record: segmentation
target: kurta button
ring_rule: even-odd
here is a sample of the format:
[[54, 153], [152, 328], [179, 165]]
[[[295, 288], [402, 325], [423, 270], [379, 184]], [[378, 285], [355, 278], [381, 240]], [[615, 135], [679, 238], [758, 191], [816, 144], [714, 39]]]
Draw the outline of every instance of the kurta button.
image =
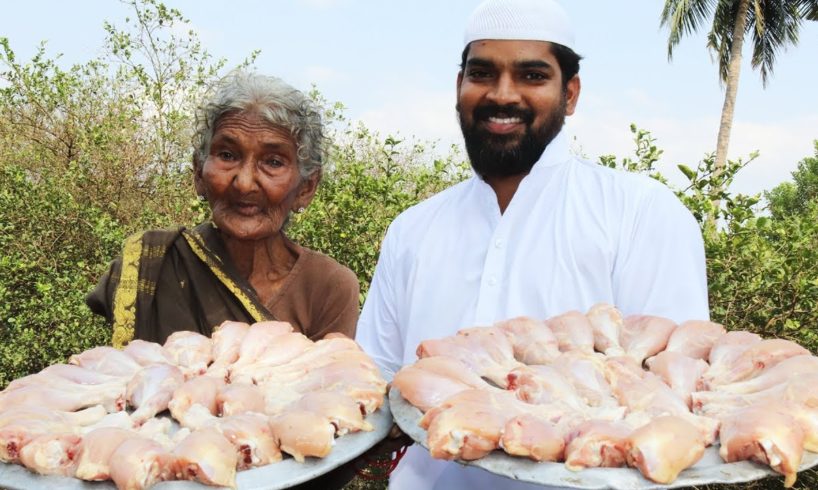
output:
[[495, 276], [491, 276], [493, 277], [490, 277], [488, 283], [490, 286], [494, 286], [497, 284], [497, 280]]
[[495, 248], [502, 248], [503, 244], [503, 242], [501, 239], [497, 239], [494, 244], [495, 246]]

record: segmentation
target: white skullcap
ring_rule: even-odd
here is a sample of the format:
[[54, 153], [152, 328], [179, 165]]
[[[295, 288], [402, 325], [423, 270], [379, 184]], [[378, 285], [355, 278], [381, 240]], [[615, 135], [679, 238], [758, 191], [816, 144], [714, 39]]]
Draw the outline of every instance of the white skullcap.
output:
[[552, 42], [574, 49], [574, 34], [568, 15], [555, 0], [486, 0], [477, 7], [468, 20], [464, 36], [464, 48], [473, 41], [490, 39], [495, 40], [527, 40]]

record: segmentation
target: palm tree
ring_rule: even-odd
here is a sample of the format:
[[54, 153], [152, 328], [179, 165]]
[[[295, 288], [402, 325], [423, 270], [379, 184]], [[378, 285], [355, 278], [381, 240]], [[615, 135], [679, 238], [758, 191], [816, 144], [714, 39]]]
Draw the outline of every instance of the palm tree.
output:
[[[707, 21], [712, 18], [712, 23], [707, 38], [707, 47], [713, 51], [718, 59], [720, 81], [726, 84], [725, 96], [717, 142], [714, 172], [718, 175], [724, 169], [732, 124], [740, 71], [743, 44], [746, 36], [750, 34], [753, 46], [752, 57], [752, 67], [759, 70], [765, 88], [772, 73], [777, 53], [788, 46], [797, 44], [801, 24], [804, 19], [818, 20], [818, 0], [666, 0], [661, 17], [661, 25], [669, 27], [668, 48], [668, 58], [672, 59], [673, 48], [679, 43], [683, 35], [695, 32]], [[715, 214], [710, 220], [713, 225], [717, 217], [719, 200], [722, 189], [714, 188]]]

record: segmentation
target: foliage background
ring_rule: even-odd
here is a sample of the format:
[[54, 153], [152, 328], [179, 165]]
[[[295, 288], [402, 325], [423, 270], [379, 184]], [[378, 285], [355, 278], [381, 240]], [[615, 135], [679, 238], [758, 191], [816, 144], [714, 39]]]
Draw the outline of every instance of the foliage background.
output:
[[[177, 224], [193, 225], [207, 218], [207, 209], [194, 198], [189, 162], [193, 107], [214, 80], [227, 71], [227, 62], [211, 58], [192, 31], [183, 36], [171, 26], [185, 26], [183, 14], [152, 0], [131, 1], [134, 16], [120, 25], [105, 23], [106, 41], [101, 57], [66, 69], [42, 47], [31, 60], [18, 61], [8, 41], [0, 37], [0, 250], [0, 386], [87, 348], [110, 342], [110, 329], [84, 306], [84, 297], [119, 251], [124, 238], [134, 231]], [[701, 223], [706, 245], [712, 319], [731, 329], [751, 330], [768, 337], [790, 338], [818, 353], [818, 141], [813, 155], [805, 155], [792, 179], [759, 196], [732, 195], [728, 184], [751, 160], [729, 162], [724, 172], [715, 173], [712, 154], [693, 165], [678, 165], [689, 184], [674, 190]], [[332, 256], [358, 273], [364, 299], [377, 258], [379, 244], [388, 224], [400, 211], [469, 175], [464, 156], [452, 147], [442, 159], [433, 144], [384, 137], [345, 120], [343, 104], [327, 102], [313, 89], [311, 96], [324, 107], [333, 142], [320, 191], [307, 212], [294, 217], [287, 232], [300, 243]], [[654, 169], [662, 152], [648, 131], [633, 127], [635, 154], [622, 158], [611, 155], [600, 158], [600, 164], [666, 179]], [[816, 471], [800, 475], [797, 488], [818, 488]], [[755, 488], [777, 487], [781, 482], [769, 478]], [[720, 216], [716, 227], [704, 219], [711, 213]], [[239, 66], [252, 66], [254, 52]], [[357, 486], [381, 487], [378, 483], [357, 482]]]

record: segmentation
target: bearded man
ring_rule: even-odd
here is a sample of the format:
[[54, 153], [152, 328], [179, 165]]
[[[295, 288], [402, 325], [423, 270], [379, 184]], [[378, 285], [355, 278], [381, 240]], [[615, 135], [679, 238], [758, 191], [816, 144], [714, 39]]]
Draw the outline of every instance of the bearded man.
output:
[[[572, 156], [563, 128], [564, 119], [574, 113], [580, 95], [579, 56], [573, 51], [574, 37], [566, 13], [552, 0], [489, 0], [478, 6], [467, 23], [461, 69], [457, 76], [457, 110], [474, 176], [405, 211], [392, 223], [384, 239], [374, 278], [357, 327], [357, 340], [389, 376], [416, 359], [416, 348], [422, 340], [451, 335], [463, 327], [486, 325], [521, 315], [543, 319], [572, 310], [587, 311], [595, 302], [608, 302], [625, 314], [652, 314], [680, 321], [709, 318], [704, 250], [700, 231], [692, 215], [666, 186], [645, 176], [616, 171]], [[524, 484], [474, 468], [432, 459], [424, 448], [412, 445], [390, 479], [390, 489], [482, 489], [529, 488]]]

